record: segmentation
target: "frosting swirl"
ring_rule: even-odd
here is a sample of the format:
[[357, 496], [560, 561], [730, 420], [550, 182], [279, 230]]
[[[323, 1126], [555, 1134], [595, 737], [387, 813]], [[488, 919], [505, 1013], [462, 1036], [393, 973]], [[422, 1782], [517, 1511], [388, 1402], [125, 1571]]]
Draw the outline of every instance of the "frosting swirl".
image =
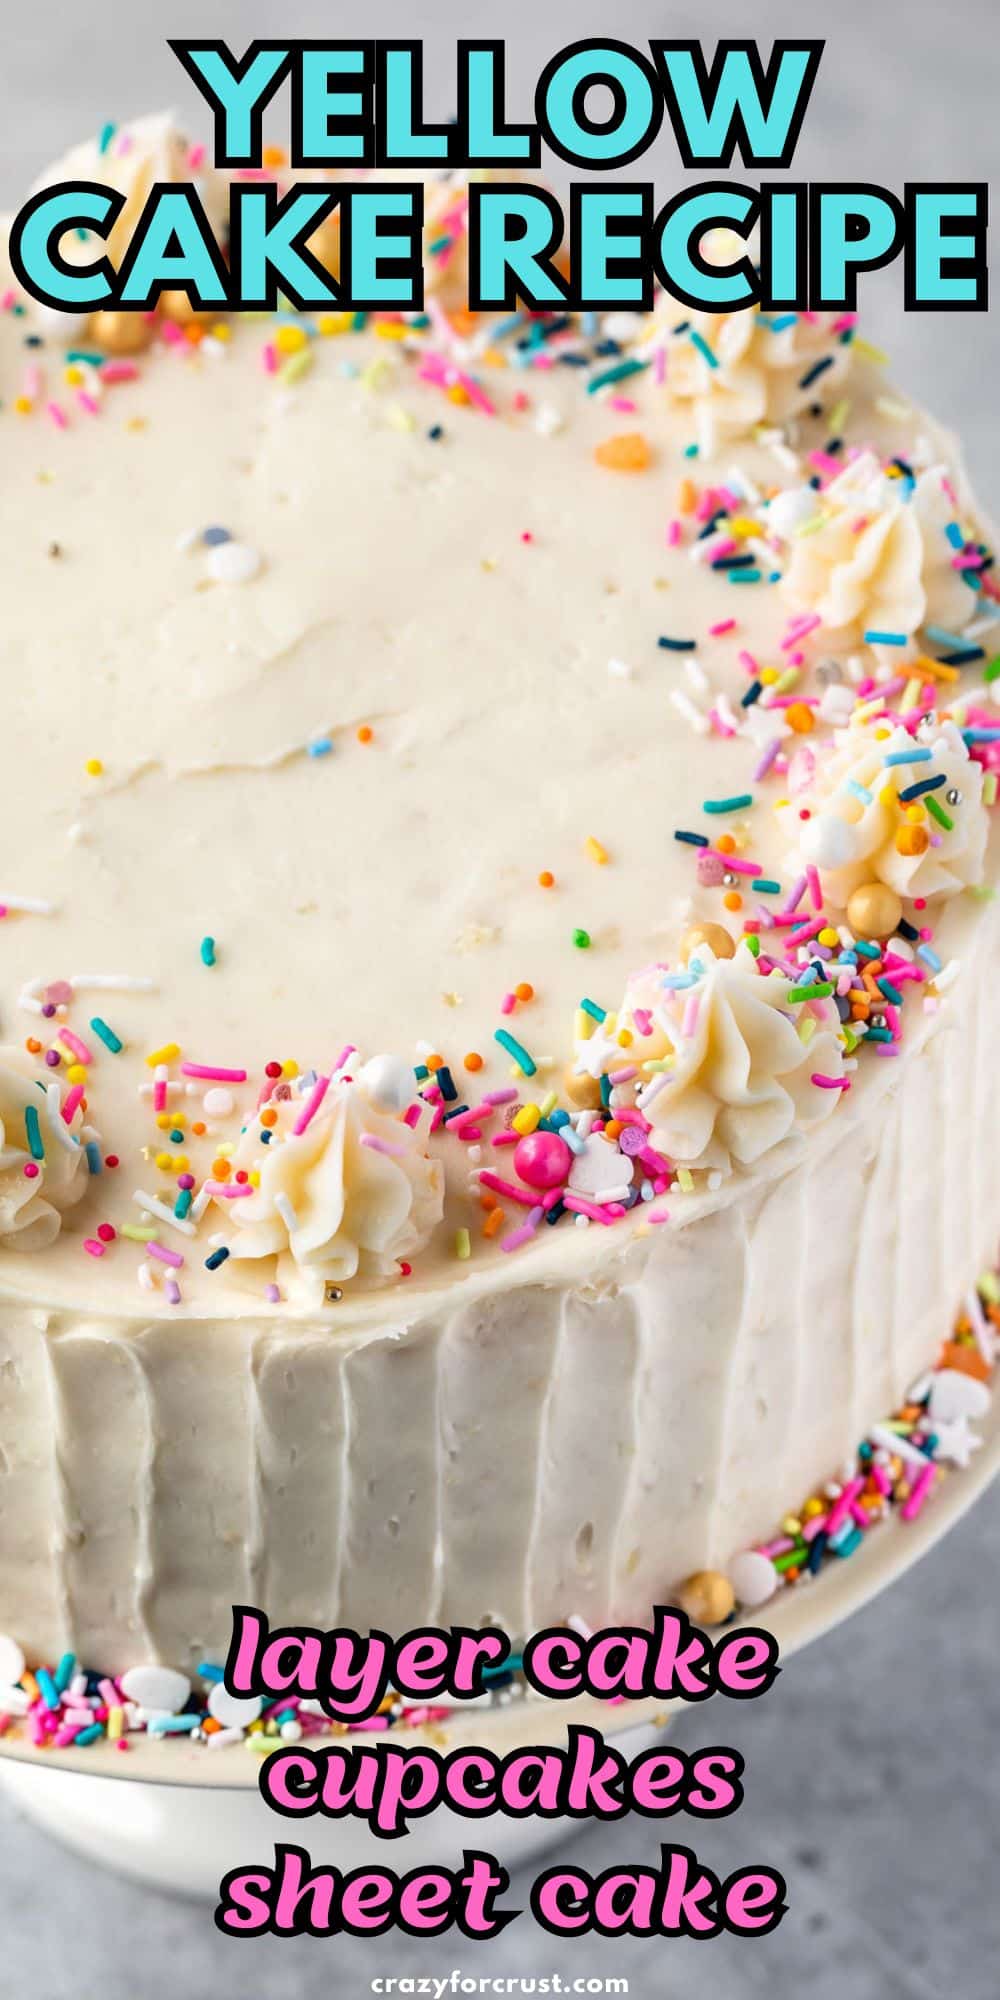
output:
[[[824, 392], [847, 373], [850, 348], [840, 345], [831, 334], [829, 317], [782, 316], [776, 320], [753, 306], [725, 314], [685, 310], [681, 329], [669, 333], [666, 360], [666, 390], [672, 402], [688, 409], [695, 422], [699, 449], [709, 455], [722, 443], [750, 435], [760, 425], [782, 425], [807, 408], [818, 392], [802, 385], [815, 361], [829, 361], [823, 372]], [[670, 319], [676, 320], [681, 310], [670, 300]]]
[[233, 1177], [243, 1169], [249, 1176], [250, 1195], [214, 1192], [216, 1207], [225, 1210], [233, 1259], [277, 1258], [278, 1272], [301, 1292], [320, 1293], [325, 1282], [394, 1274], [399, 1260], [421, 1250], [443, 1214], [443, 1174], [440, 1163], [427, 1156], [416, 1133], [406, 1124], [378, 1110], [358, 1083], [340, 1079], [330, 1082], [310, 1117], [310, 1092], [321, 1092], [322, 1078], [299, 1095], [270, 1101], [275, 1123], [264, 1127], [256, 1115], [247, 1123], [232, 1160]]
[[794, 612], [819, 615], [824, 627], [848, 640], [861, 638], [868, 629], [912, 637], [928, 617], [952, 629], [967, 622], [973, 599], [950, 560], [953, 553], [944, 532], [955, 513], [941, 466], [921, 472], [915, 482], [886, 474], [873, 453], [862, 453], [818, 495], [810, 488], [794, 489], [773, 503], [768, 519], [788, 549], [780, 590]]
[[[77, 1132], [62, 1117], [62, 1091], [56, 1079], [44, 1080], [16, 1048], [0, 1048], [0, 1246], [26, 1252], [48, 1249], [60, 1233], [64, 1211], [80, 1200], [88, 1180], [86, 1157]], [[39, 1146], [33, 1149], [25, 1114], [31, 1107], [37, 1111]]]
[[830, 999], [790, 1003], [792, 981], [778, 970], [762, 973], [752, 952], [742, 943], [731, 959], [718, 958], [703, 944], [688, 965], [694, 983], [676, 989], [665, 985], [666, 967], [649, 967], [630, 980], [618, 1020], [631, 1028], [636, 1061], [664, 1061], [668, 1066], [648, 1078], [636, 1093], [636, 1107], [650, 1123], [649, 1143], [675, 1166], [730, 1170], [734, 1165], [750, 1167], [790, 1133], [821, 1122], [836, 1105], [845, 1075], [837, 1011]]
[[[927, 717], [914, 738], [902, 725], [892, 729], [878, 719], [835, 732], [833, 753], [811, 760], [805, 789], [777, 807], [779, 821], [793, 840], [797, 860], [817, 866], [824, 894], [836, 907], [844, 908], [854, 889], [873, 880], [888, 884], [899, 896], [927, 898], [953, 895], [982, 881], [988, 828], [987, 812], [983, 802], [983, 772], [953, 722]], [[926, 788], [908, 800], [912, 787]], [[921, 801], [933, 799], [936, 812]]]

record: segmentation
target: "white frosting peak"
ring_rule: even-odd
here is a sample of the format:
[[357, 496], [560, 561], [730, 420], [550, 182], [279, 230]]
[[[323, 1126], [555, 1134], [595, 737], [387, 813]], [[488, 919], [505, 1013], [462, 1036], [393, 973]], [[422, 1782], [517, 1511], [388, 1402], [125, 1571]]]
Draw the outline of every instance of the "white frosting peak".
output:
[[[59, 1234], [64, 1211], [81, 1199], [88, 1179], [86, 1157], [74, 1124], [79, 1125], [78, 1116], [68, 1126], [62, 1115], [62, 1091], [57, 1080], [44, 1081], [19, 1050], [8, 1047], [0, 1050], [0, 1246], [26, 1251], [47, 1250]], [[38, 1134], [43, 1158], [35, 1158], [25, 1114], [30, 1106], [38, 1112]]]
[[[818, 866], [824, 894], [834, 906], [844, 908], [854, 889], [873, 880], [884, 882], [905, 898], [948, 896], [982, 881], [988, 826], [983, 797], [983, 772], [953, 722], [929, 718], [914, 738], [905, 728], [874, 720], [835, 732], [833, 752], [810, 760], [808, 786], [778, 807], [778, 815], [801, 860]], [[905, 794], [921, 784], [930, 789], [909, 800]], [[931, 812], [920, 800], [933, 798], [938, 813]]]
[[965, 624], [974, 601], [950, 560], [953, 553], [943, 531], [956, 510], [946, 493], [940, 466], [920, 473], [915, 483], [886, 475], [874, 454], [862, 453], [819, 494], [808, 488], [780, 496], [771, 523], [787, 542], [787, 560], [780, 588], [794, 613], [817, 614], [826, 628], [848, 639], [860, 639], [868, 629], [912, 637], [928, 617], [952, 630]]
[[395, 1274], [398, 1262], [423, 1248], [442, 1215], [443, 1177], [440, 1163], [428, 1157], [417, 1134], [407, 1125], [377, 1109], [356, 1082], [332, 1081], [313, 1115], [307, 1118], [311, 1090], [270, 1102], [277, 1122], [265, 1128], [256, 1114], [248, 1123], [232, 1161], [232, 1175], [244, 1170], [255, 1178], [250, 1196], [216, 1196], [216, 1205], [226, 1213], [231, 1254], [236, 1259], [277, 1258], [279, 1283], [283, 1278], [300, 1293], [321, 1294], [324, 1282]]
[[[784, 424], [845, 375], [850, 351], [831, 336], [829, 319], [764, 315], [755, 306], [725, 314], [687, 311], [669, 299], [658, 321], [668, 314], [668, 326], [680, 325], [667, 347], [666, 388], [673, 403], [691, 408], [701, 451], [710, 455], [721, 443], [750, 435], [758, 426]], [[802, 385], [813, 364], [829, 358], [830, 366], [823, 369], [822, 390]]]
[[[792, 1131], [818, 1123], [833, 1110], [844, 1068], [838, 1017], [831, 1001], [789, 1002], [792, 981], [779, 971], [762, 974], [751, 951], [742, 944], [731, 959], [718, 959], [703, 945], [688, 964], [695, 983], [681, 989], [664, 986], [665, 967], [648, 968], [629, 983], [619, 1021], [626, 1020], [634, 1033], [632, 1054], [636, 1060], [665, 1060], [670, 1066], [650, 1076], [636, 1095], [637, 1107], [651, 1123], [650, 1144], [677, 1166], [729, 1169], [732, 1165], [751, 1166]], [[812, 1081], [816, 1074], [826, 1079], [826, 1087]]]

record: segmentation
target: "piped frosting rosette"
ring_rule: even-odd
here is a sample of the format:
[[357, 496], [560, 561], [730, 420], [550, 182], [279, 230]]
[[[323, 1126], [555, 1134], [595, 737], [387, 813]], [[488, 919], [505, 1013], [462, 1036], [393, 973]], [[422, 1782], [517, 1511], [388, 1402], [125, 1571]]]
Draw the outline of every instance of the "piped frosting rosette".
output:
[[811, 761], [808, 787], [777, 807], [779, 820], [793, 845], [795, 863], [818, 867], [824, 895], [834, 907], [844, 908], [855, 889], [874, 881], [886, 884], [902, 898], [950, 896], [982, 881], [989, 819], [983, 801], [983, 768], [972, 756], [956, 724], [931, 717], [913, 737], [907, 729], [874, 720], [836, 732], [832, 752]]
[[60, 1233], [64, 1212], [81, 1199], [88, 1180], [86, 1156], [81, 1141], [79, 1108], [72, 1109], [68, 1124], [63, 1115], [64, 1101], [61, 1085], [53, 1078], [42, 1083], [36, 1070], [16, 1048], [0, 1049], [0, 1247], [37, 1252], [49, 1248]]
[[668, 299], [658, 314], [652, 345], [666, 343], [665, 386], [670, 402], [691, 413], [701, 453], [710, 455], [723, 444], [750, 435], [760, 426], [783, 425], [809, 407], [821, 390], [808, 378], [821, 366], [824, 394], [847, 373], [850, 350], [833, 335], [831, 315], [768, 315], [752, 307], [724, 314], [691, 311]]
[[762, 971], [749, 947], [741, 943], [731, 959], [716, 958], [707, 945], [700, 945], [685, 974], [671, 974], [665, 966], [648, 967], [630, 979], [616, 1025], [631, 1032], [630, 1058], [639, 1066], [642, 1079], [635, 1091], [635, 1108], [649, 1125], [649, 1145], [674, 1166], [727, 1171], [751, 1166], [791, 1133], [818, 1124], [830, 1114], [846, 1082], [837, 1010], [829, 998], [795, 1000], [793, 982], [779, 970]]
[[[231, 1162], [231, 1180], [215, 1191], [214, 1204], [225, 1213], [231, 1258], [239, 1260], [277, 1259], [278, 1278], [300, 1293], [321, 1296], [325, 1283], [395, 1273], [399, 1262], [422, 1249], [443, 1214], [443, 1174], [440, 1163], [427, 1156], [418, 1134], [399, 1119], [376, 1108], [358, 1082], [318, 1078], [299, 1095], [271, 1099], [268, 1108], [275, 1121], [264, 1127], [258, 1115], [247, 1122]], [[249, 1177], [242, 1185], [235, 1177], [243, 1170]]]
[[768, 510], [768, 524], [784, 545], [784, 568], [780, 589], [793, 614], [819, 617], [824, 629], [841, 640], [858, 642], [870, 631], [912, 638], [928, 619], [952, 631], [961, 630], [976, 603], [954, 562], [955, 552], [946, 532], [955, 519], [956, 505], [944, 468], [935, 465], [913, 479], [886, 473], [873, 453], [862, 453], [819, 493], [807, 486], [781, 493]]

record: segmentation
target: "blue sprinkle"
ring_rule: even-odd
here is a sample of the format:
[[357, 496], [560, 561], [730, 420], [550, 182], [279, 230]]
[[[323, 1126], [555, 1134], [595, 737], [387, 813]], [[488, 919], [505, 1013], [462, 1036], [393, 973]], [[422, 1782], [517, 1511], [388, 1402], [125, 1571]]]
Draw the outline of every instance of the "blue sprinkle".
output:
[[231, 541], [232, 537], [231, 531], [224, 527], [216, 525], [211, 525], [202, 531], [202, 541], [204, 545], [209, 547], [222, 545]]
[[310, 757], [317, 758], [323, 757], [332, 753], [334, 747], [332, 739], [329, 735], [313, 738], [307, 745], [307, 753]]

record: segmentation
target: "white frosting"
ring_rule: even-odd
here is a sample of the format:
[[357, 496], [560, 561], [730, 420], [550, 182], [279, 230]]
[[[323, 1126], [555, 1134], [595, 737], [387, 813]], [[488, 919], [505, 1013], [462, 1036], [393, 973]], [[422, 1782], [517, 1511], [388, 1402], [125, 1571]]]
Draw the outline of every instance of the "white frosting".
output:
[[[819, 398], [827, 401], [831, 388], [846, 376], [850, 351], [830, 333], [831, 316], [795, 316], [793, 325], [780, 326], [781, 315], [764, 315], [755, 307], [720, 315], [686, 309], [669, 300], [658, 312], [659, 340], [669, 333], [665, 381], [668, 397], [680, 410], [691, 413], [701, 451], [711, 452], [728, 442], [748, 437], [761, 426], [783, 425]], [[813, 386], [802, 382], [812, 366], [829, 355], [831, 362]], [[714, 355], [715, 366], [691, 336], [692, 328]], [[668, 331], [679, 324], [686, 330], [673, 334]], [[779, 319], [779, 331], [772, 331], [771, 320]]]
[[229, 1225], [227, 1242], [235, 1259], [276, 1258], [278, 1282], [294, 1288], [294, 1296], [322, 1297], [323, 1284], [364, 1276], [386, 1276], [397, 1272], [398, 1262], [423, 1249], [443, 1210], [443, 1173], [439, 1162], [429, 1159], [417, 1134], [409, 1126], [375, 1108], [357, 1084], [338, 1080], [330, 1084], [316, 1113], [301, 1132], [294, 1129], [306, 1116], [310, 1093], [274, 1100], [270, 1144], [261, 1142], [263, 1128], [255, 1117], [246, 1128], [231, 1163], [234, 1177], [241, 1169], [253, 1175], [254, 1192], [248, 1196], [215, 1198]]
[[[212, 165], [210, 151], [205, 153], [205, 163], [191, 169], [191, 141], [178, 129], [171, 112], [153, 114], [114, 129], [105, 144], [97, 135], [72, 148], [40, 177], [35, 192], [64, 181], [87, 181], [111, 188], [125, 197], [125, 204], [105, 242], [112, 265], [117, 266], [133, 232], [144, 205], [154, 185], [192, 183], [215, 235], [222, 240], [228, 214], [227, 182]], [[87, 262], [94, 255], [91, 247], [82, 244], [70, 234], [62, 240], [61, 248], [69, 258]]]
[[[929, 898], [953, 895], [982, 881], [988, 828], [983, 798], [983, 768], [971, 755], [957, 726], [946, 721], [920, 728], [915, 739], [903, 726], [892, 729], [876, 720], [837, 731], [833, 747], [808, 758], [809, 781], [778, 809], [778, 818], [794, 844], [793, 869], [804, 862], [817, 864], [825, 896], [842, 909], [855, 888], [872, 880], [886, 883], [902, 897]], [[915, 785], [941, 779], [930, 795], [952, 825], [943, 827], [919, 800], [901, 803], [899, 795]], [[916, 828], [919, 852], [900, 851], [896, 837], [906, 840], [906, 828]], [[905, 763], [886, 762], [905, 755]]]
[[[64, 1211], [80, 1200], [89, 1177], [79, 1134], [79, 1113], [68, 1127], [62, 1116], [62, 1089], [54, 1077], [39, 1088], [39, 1070], [15, 1047], [0, 1049], [0, 1247], [32, 1252], [48, 1249], [60, 1233]], [[44, 1159], [34, 1161], [25, 1122], [25, 1109], [31, 1105], [37, 1110]], [[25, 1174], [25, 1167], [38, 1169], [33, 1173]]]
[[863, 452], [818, 494], [808, 488], [781, 497], [770, 511], [771, 525], [787, 534], [786, 560], [780, 588], [794, 614], [817, 614], [830, 633], [849, 641], [861, 638], [868, 629], [913, 636], [926, 620], [959, 630], [974, 609], [974, 598], [951, 563], [952, 551], [943, 531], [957, 511], [942, 485], [943, 469], [939, 466], [919, 473], [914, 486], [884, 473], [873, 454]]
[[732, 959], [716, 959], [709, 947], [701, 945], [689, 969], [697, 974], [695, 985], [676, 990], [663, 987], [664, 968], [649, 968], [629, 984], [620, 1018], [629, 1024], [635, 1039], [629, 1052], [637, 1061], [666, 1059], [671, 1067], [652, 1076], [637, 1093], [637, 1106], [652, 1123], [651, 1145], [677, 1166], [722, 1169], [752, 1166], [790, 1134], [821, 1122], [831, 1112], [841, 1093], [810, 1080], [818, 1073], [833, 1084], [844, 1075], [837, 1011], [829, 999], [789, 1004], [790, 980], [778, 971], [762, 975], [750, 950], [741, 944]]

